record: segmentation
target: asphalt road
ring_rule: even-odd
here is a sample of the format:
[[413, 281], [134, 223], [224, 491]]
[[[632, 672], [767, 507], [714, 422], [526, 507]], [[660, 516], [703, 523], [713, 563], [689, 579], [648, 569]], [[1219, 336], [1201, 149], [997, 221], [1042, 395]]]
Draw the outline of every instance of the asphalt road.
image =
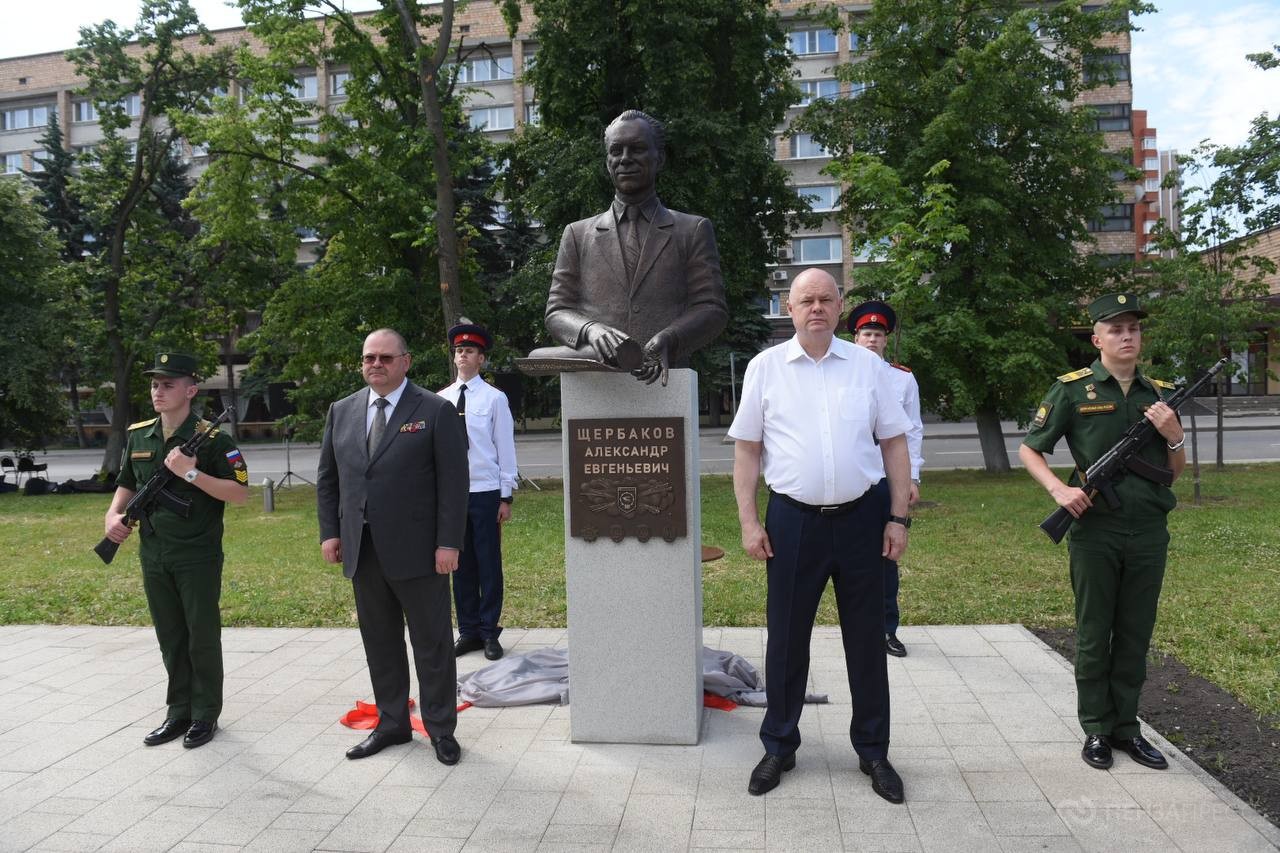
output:
[[[926, 423], [924, 448], [925, 470], [982, 468], [984, 464], [973, 423]], [[1228, 462], [1280, 461], [1280, 417], [1256, 416], [1226, 419], [1224, 433], [1224, 460]], [[253, 484], [268, 478], [279, 483], [288, 471], [314, 482], [320, 445], [294, 443], [287, 454], [283, 442], [243, 444]], [[561, 477], [561, 442], [559, 433], [517, 434], [517, 455], [523, 476], [535, 479]], [[103, 463], [100, 450], [57, 450], [36, 454], [36, 461], [48, 463], [48, 478], [56, 482], [89, 477]], [[701, 429], [699, 449], [702, 473], [732, 473], [733, 445], [725, 440], [726, 427]], [[1202, 462], [1211, 462], [1217, 450], [1212, 420], [1199, 419], [1199, 454]], [[1006, 446], [1012, 466], [1018, 466], [1017, 451], [1023, 434], [1012, 421], [1004, 424]], [[1069, 465], [1065, 442], [1049, 460], [1054, 465]]]

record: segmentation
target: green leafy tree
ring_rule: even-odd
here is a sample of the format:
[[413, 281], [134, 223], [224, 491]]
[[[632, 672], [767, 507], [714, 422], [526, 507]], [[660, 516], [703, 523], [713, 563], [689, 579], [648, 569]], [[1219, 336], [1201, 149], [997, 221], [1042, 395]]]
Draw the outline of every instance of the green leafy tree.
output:
[[47, 343], [58, 338], [57, 294], [59, 287], [58, 245], [54, 230], [46, 223], [28, 189], [16, 180], [0, 180], [0, 301], [6, 308], [6, 332], [0, 336], [0, 444], [29, 448], [41, 447], [49, 437], [59, 434], [66, 411], [50, 378], [58, 374], [57, 351]]
[[[195, 226], [176, 215], [172, 188], [181, 184], [181, 168], [173, 153], [180, 136], [175, 119], [209, 110], [209, 93], [227, 81], [230, 52], [211, 48], [212, 39], [187, 0], [143, 0], [136, 26], [122, 30], [112, 21], [81, 29], [79, 46], [67, 54], [97, 110], [103, 138], [93, 155], [84, 159], [72, 190], [84, 208], [91, 230], [101, 238], [83, 267], [92, 291], [99, 300], [112, 384], [112, 427], [103, 463], [104, 470], [116, 472], [133, 409], [131, 391], [137, 381], [137, 359], [163, 343], [198, 349], [198, 334], [189, 314], [199, 284], [185, 262], [183, 243], [193, 236]], [[136, 143], [126, 139], [123, 132], [135, 122], [130, 113], [135, 100], [138, 107]]]
[[512, 213], [537, 219], [552, 239], [536, 262], [542, 275], [528, 282], [543, 305], [558, 236], [567, 224], [605, 209], [614, 193], [604, 167], [603, 134], [609, 122], [626, 109], [640, 109], [665, 123], [667, 156], [657, 191], [667, 206], [706, 217], [714, 223], [730, 312], [729, 325], [716, 343], [697, 354], [694, 363], [709, 395], [728, 385], [728, 352], [733, 349], [744, 359], [757, 352], [769, 329], [758, 304], [766, 292], [765, 270], [777, 249], [808, 210], [773, 157], [773, 136], [799, 92], [792, 83], [791, 57], [776, 14], [767, 0], [658, 0], [648, 3], [583, 3], [572, 0], [534, 0], [536, 63], [525, 75], [537, 93], [541, 125], [525, 129], [510, 150], [511, 168], [503, 185], [503, 197], [519, 201]]
[[976, 418], [987, 471], [1006, 471], [1010, 466], [999, 424], [1003, 417], [1024, 423], [1045, 384], [1064, 367], [1080, 299], [1100, 285], [1101, 275], [1080, 250], [1091, 242], [1085, 223], [1114, 198], [1113, 161], [1105, 152], [1092, 109], [1074, 103], [1081, 93], [1108, 80], [1103, 66], [1086, 82], [1083, 71], [1103, 35], [1131, 30], [1130, 17], [1150, 10], [1145, 3], [1116, 0], [1089, 14], [1076, 1], [1029, 7], [1015, 0], [952, 3], [941, 0], [879, 2], [849, 25], [863, 51], [835, 72], [860, 95], [816, 102], [797, 125], [833, 153], [829, 173], [843, 182], [840, 218], [852, 233], [853, 248], [883, 262], [855, 271], [855, 296], [888, 296], [904, 319], [903, 351], [916, 373], [925, 405], [947, 419]]

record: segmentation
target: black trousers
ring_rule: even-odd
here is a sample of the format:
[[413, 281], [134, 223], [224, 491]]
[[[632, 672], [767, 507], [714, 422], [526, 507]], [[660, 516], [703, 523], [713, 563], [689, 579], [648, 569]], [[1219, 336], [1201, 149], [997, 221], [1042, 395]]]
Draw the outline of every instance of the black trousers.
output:
[[[410, 680], [404, 636], [406, 621], [419, 683], [421, 717], [430, 736], [452, 735], [456, 727], [457, 680], [450, 606], [449, 576], [437, 574], [401, 580], [388, 579], [384, 574], [368, 529], [364, 531], [357, 569], [352, 579], [359, 624], [379, 717], [377, 731], [400, 735], [411, 733], [408, 703]], [[434, 553], [429, 558], [434, 566]]]
[[801, 741], [798, 725], [804, 703], [810, 663], [810, 642], [815, 614], [829, 578], [833, 581], [853, 706], [849, 737], [858, 755], [868, 761], [887, 757], [890, 729], [890, 700], [883, 631], [884, 569], [881, 553], [888, 506], [883, 491], [872, 487], [851, 511], [842, 515], [824, 515], [792, 505], [773, 495], [769, 500], [765, 525], [774, 554], [767, 564], [768, 579], [766, 673], [767, 710], [759, 733], [767, 753], [784, 756], [795, 752]]
[[496, 518], [500, 501], [500, 490], [470, 493], [464, 546], [459, 556], [459, 567], [452, 577], [453, 594], [460, 638], [496, 639], [503, 630], [499, 624], [503, 601], [503, 583], [500, 526]]

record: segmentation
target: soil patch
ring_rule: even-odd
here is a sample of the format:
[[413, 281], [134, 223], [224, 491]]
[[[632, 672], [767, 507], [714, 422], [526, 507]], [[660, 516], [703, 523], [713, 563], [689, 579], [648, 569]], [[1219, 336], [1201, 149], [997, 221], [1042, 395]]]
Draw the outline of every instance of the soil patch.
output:
[[[1139, 706], [1138, 716], [1268, 820], [1280, 827], [1280, 719], [1263, 718], [1218, 686], [1192, 673], [1177, 659], [1154, 650], [1149, 655], [1147, 676]], [[1075, 630], [1070, 628], [1030, 628], [1043, 641], [1070, 661], [1075, 657]]]

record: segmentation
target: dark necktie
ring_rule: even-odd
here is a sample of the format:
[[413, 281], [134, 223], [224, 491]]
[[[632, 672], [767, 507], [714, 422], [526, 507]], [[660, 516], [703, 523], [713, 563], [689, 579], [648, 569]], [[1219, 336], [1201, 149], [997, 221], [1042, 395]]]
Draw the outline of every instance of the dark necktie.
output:
[[639, 206], [635, 205], [629, 205], [625, 206], [624, 221], [627, 230], [624, 239], [624, 259], [627, 267], [628, 281], [634, 279], [640, 258], [641, 250], [640, 232], [641, 214]]
[[377, 397], [374, 402], [377, 408], [367, 439], [367, 453], [371, 458], [382, 439], [386, 426], [386, 407], [390, 402], [384, 397]]
[[463, 419], [461, 422], [466, 445], [469, 449], [469, 437], [467, 432], [465, 416], [466, 408], [466, 396], [467, 384], [462, 384], [459, 390], [459, 395], [457, 407], [458, 416]]

